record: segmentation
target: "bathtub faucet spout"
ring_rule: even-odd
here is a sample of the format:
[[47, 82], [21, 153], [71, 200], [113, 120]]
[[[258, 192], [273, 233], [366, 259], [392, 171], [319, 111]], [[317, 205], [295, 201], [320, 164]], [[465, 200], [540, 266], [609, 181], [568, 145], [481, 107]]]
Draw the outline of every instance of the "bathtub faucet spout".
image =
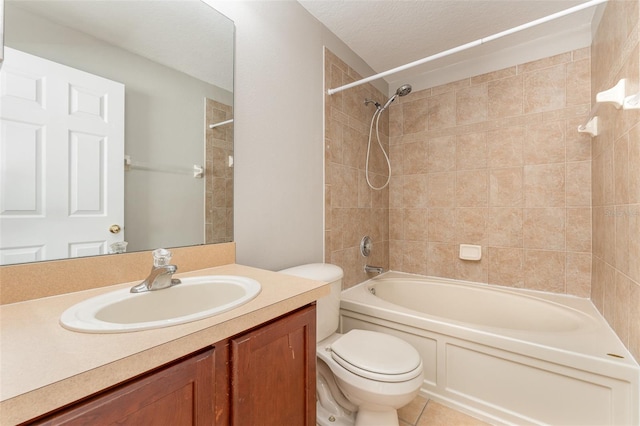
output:
[[365, 264], [364, 268], [364, 272], [367, 273], [374, 273], [380, 274], [384, 272], [384, 270], [382, 267], [367, 265]]

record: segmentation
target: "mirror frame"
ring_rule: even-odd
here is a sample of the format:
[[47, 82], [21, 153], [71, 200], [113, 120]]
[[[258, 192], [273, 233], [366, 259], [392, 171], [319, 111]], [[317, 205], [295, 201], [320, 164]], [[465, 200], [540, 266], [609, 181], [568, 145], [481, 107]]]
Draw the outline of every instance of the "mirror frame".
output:
[[0, 0], [0, 69], [2, 66], [3, 61], [4, 63], [4, 0]]

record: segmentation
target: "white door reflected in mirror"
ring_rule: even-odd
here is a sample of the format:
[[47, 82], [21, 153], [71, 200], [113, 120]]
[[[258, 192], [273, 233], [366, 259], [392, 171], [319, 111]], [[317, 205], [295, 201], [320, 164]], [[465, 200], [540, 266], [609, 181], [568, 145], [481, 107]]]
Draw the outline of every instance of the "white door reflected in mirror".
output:
[[125, 89], [123, 84], [10, 48], [5, 47], [5, 63], [0, 71], [0, 78], [3, 82], [0, 97], [1, 154], [0, 181], [1, 192], [0, 205], [0, 265], [73, 257], [108, 254], [110, 245], [124, 240], [124, 232], [113, 233], [109, 230], [113, 223], [124, 224], [124, 105]]

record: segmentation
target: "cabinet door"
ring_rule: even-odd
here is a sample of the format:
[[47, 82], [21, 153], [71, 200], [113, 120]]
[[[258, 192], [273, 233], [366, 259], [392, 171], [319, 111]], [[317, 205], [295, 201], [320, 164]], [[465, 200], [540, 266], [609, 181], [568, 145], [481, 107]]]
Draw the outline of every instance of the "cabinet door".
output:
[[284, 425], [311, 426], [316, 424], [315, 406], [316, 358], [315, 348], [316, 322], [315, 305], [311, 305], [279, 319], [260, 328], [231, 340], [231, 373], [232, 377], [231, 422], [235, 426], [258, 425], [269, 425], [280, 426]]
[[106, 392], [35, 424], [50, 425], [147, 425], [214, 425], [214, 366], [215, 362], [214, 349], [210, 349], [178, 363]]

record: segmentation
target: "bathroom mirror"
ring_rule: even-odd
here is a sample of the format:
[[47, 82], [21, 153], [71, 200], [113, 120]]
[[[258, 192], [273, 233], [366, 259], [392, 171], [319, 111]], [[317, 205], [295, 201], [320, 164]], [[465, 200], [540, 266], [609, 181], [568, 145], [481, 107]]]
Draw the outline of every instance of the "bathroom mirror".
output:
[[1, 72], [0, 115], [2, 146], [0, 157], [0, 265], [151, 249], [233, 241], [233, 83], [234, 23], [201, 0], [65, 1], [4, 0], [4, 60]]

